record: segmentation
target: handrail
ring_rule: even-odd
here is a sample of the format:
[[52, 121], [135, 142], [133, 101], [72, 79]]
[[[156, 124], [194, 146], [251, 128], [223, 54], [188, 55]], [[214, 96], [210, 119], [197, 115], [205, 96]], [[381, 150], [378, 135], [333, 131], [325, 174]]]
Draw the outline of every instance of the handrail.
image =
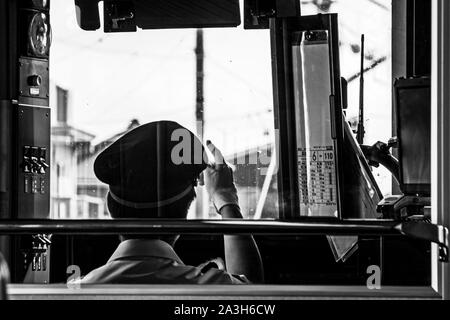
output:
[[192, 235], [216, 235], [220, 234], [235, 235], [243, 235], [247, 234], [258, 235], [298, 236], [302, 235], [355, 236], [405, 236], [439, 244], [439, 258], [441, 262], [449, 262], [449, 232], [447, 228], [429, 223], [418, 221], [408, 221], [402, 222], [391, 220], [344, 220], [312, 219], [293, 221], [265, 220], [181, 220], [138, 219], [140, 220], [0, 220], [0, 235], [49, 234], [84, 235], [152, 234], [159, 235], [171, 235], [175, 234]]
[[298, 236], [302, 235], [355, 236], [406, 236], [419, 239], [438, 244], [440, 260], [447, 263], [449, 259], [449, 233], [447, 228], [429, 223], [420, 221], [369, 220], [303, 219], [295, 221], [265, 220], [178, 220], [173, 219], [167, 220], [153, 219], [123, 220], [49, 220], [0, 220], [0, 235], [53, 234], [80, 235], [93, 235], [144, 234], [167, 235], [179, 234], [188, 235], [216, 235], [220, 234], [235, 235], [271, 235]]
[[173, 234], [207, 235], [222, 234], [283, 235], [317, 235], [350, 236], [354, 235], [369, 236], [398, 236], [403, 235], [401, 223], [391, 220], [348, 220], [344, 221], [336, 220], [281, 221], [269, 220], [256, 221], [247, 220], [158, 220], [138, 219], [140, 220], [0, 220], [0, 234], [6, 235], [29, 234], [41, 234], [94, 235], [107, 234], [111, 235], [118, 234], [156, 234], [160, 235]]

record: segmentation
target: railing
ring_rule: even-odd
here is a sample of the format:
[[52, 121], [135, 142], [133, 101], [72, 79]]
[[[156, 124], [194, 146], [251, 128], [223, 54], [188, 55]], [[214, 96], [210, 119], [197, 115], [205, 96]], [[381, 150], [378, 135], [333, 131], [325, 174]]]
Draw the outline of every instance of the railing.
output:
[[151, 220], [138, 219], [140, 220], [0, 220], [0, 233], [5, 235], [46, 233], [55, 234], [87, 234], [91, 235], [106, 234], [198, 234], [243, 234], [266, 235], [342, 235], [349, 236], [353, 235], [380, 236], [403, 236], [401, 223], [389, 220], [358, 221], [319, 220], [297, 221], [293, 222], [268, 220], [257, 221], [249, 220]]
[[438, 244], [440, 249], [440, 257], [443, 262], [448, 262], [448, 230], [444, 227], [424, 222], [413, 221], [401, 222], [390, 220], [347, 220], [309, 219], [294, 221], [254, 220], [149, 220], [139, 219], [141, 220], [0, 220], [0, 235], [37, 234], [81, 234], [85, 235], [114, 234], [156, 234], [160, 235], [175, 234], [202, 234], [206, 235], [223, 234], [282, 235], [315, 235], [348, 236], [356, 235], [361, 236], [406, 236], [424, 240]]

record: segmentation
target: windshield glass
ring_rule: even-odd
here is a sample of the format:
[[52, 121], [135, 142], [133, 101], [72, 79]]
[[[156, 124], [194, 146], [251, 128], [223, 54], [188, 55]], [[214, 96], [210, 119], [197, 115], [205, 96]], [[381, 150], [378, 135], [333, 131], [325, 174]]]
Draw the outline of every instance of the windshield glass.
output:
[[[81, 30], [76, 23], [75, 7], [71, 1], [53, 1], [52, 8], [53, 43], [51, 65], [52, 150], [51, 219], [106, 219], [110, 217], [106, 203], [109, 187], [96, 178], [93, 168], [96, 157], [121, 136], [140, 125], [159, 120], [174, 120], [203, 138], [203, 142], [210, 139], [222, 151], [227, 161], [232, 165], [242, 213], [246, 219], [278, 218], [277, 162], [275, 148], [277, 134], [274, 127], [270, 37], [269, 30], [244, 30], [242, 26], [237, 28], [205, 29], [201, 34], [195, 29], [161, 30], [141, 30], [135, 33], [104, 33], [102, 29], [91, 33]], [[341, 74], [349, 81], [347, 118], [356, 129], [359, 101], [359, 61], [361, 32], [366, 34], [365, 67], [369, 69], [366, 74], [365, 107], [366, 144], [389, 140], [391, 130], [391, 9], [389, 0], [371, 1], [338, 0], [334, 1], [314, 1], [302, 3], [302, 14], [339, 13], [340, 26]], [[203, 187], [196, 187], [197, 196], [189, 211], [188, 219], [219, 219]], [[388, 194], [391, 189], [390, 173], [383, 169], [376, 169], [375, 176], [383, 193]], [[203, 72], [198, 72], [198, 60], [204, 63]], [[202, 102], [202, 111], [200, 115], [198, 101]], [[203, 83], [199, 91], [199, 81]]]
[[[55, 110], [52, 128], [53, 150], [51, 218], [87, 219], [109, 218], [105, 200], [109, 188], [97, 179], [93, 170], [93, 163], [98, 154], [127, 132], [145, 123], [162, 120], [175, 121], [200, 136], [202, 131], [204, 140], [211, 140], [222, 152], [229, 163], [234, 167], [241, 208], [246, 218], [277, 218], [277, 193], [275, 165], [271, 158], [275, 139], [274, 129], [269, 30], [245, 31], [241, 28], [207, 29], [203, 30], [203, 75], [197, 72], [197, 58], [202, 59], [198, 44], [200, 34], [194, 29], [140, 31], [136, 33], [106, 34], [101, 30], [94, 32], [84, 32], [77, 26], [74, 7], [70, 1], [55, 1], [52, 5], [53, 28], [54, 32], [51, 65], [52, 109]], [[197, 197], [190, 210], [188, 218], [218, 218], [200, 186], [196, 191]], [[203, 99], [203, 118], [198, 123], [196, 99]], [[203, 82], [203, 93], [196, 89], [196, 83], [201, 77]], [[261, 170], [265, 172], [271, 167], [269, 174], [261, 174]]]

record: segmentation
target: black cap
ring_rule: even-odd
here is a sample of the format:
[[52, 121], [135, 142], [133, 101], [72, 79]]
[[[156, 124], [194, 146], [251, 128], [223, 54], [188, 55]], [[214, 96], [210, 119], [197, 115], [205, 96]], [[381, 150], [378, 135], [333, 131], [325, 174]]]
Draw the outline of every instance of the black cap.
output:
[[176, 122], [166, 121], [160, 121], [143, 125], [127, 133], [102, 152], [94, 162], [94, 172], [99, 180], [109, 185], [111, 196], [118, 202], [126, 205], [130, 203], [132, 207], [137, 204], [136, 208], [148, 208], [153, 206], [145, 206], [139, 207], [139, 204], [166, 203], [183, 194], [194, 185], [201, 172], [207, 167], [205, 149], [201, 142], [193, 133]]

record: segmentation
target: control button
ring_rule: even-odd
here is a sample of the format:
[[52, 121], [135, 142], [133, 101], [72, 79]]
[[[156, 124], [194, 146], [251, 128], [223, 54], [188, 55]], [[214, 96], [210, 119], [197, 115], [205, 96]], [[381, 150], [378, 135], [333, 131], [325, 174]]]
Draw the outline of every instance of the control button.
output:
[[30, 178], [29, 176], [25, 176], [24, 179], [24, 192], [27, 194], [31, 193], [31, 185]]
[[41, 166], [38, 161], [37, 159], [32, 157], [31, 159], [32, 173], [40, 173], [41, 171]]
[[41, 271], [42, 269], [42, 255], [40, 254], [38, 254], [37, 263], [37, 271]]
[[35, 254], [33, 255], [32, 264], [32, 271], [36, 271], [37, 269], [37, 255]]
[[35, 147], [32, 147], [31, 150], [31, 158], [30, 158], [32, 169], [32, 173], [40, 173], [41, 171], [42, 166], [38, 160], [39, 154], [39, 148]]
[[31, 147], [29, 146], [25, 146], [24, 145], [23, 150], [24, 157], [30, 157], [31, 155]]
[[41, 178], [40, 181], [40, 192], [41, 194], [45, 194], [46, 192], [45, 182], [45, 178]]
[[49, 168], [49, 166], [46, 162], [46, 157], [47, 149], [45, 148], [40, 148], [39, 151], [39, 161], [40, 167], [41, 165], [40, 172], [41, 174], [45, 174], [47, 169]]
[[31, 147], [31, 149], [30, 153], [31, 157], [33, 157], [37, 158], [39, 155], [39, 148], [37, 147]]
[[34, 194], [40, 193], [39, 190], [40, 189], [39, 186], [39, 181], [38, 177], [34, 176], [32, 176], [31, 181], [31, 193]]
[[47, 149], [45, 148], [39, 148], [39, 157], [45, 159], [46, 157]]
[[22, 168], [24, 173], [30, 173], [32, 169], [31, 158], [31, 147], [29, 146], [24, 146], [23, 151], [23, 159]]
[[22, 166], [24, 174], [25, 173], [30, 173], [31, 171], [31, 163], [30, 159], [24, 159]]
[[47, 256], [48, 255], [44, 254], [42, 256], [42, 270], [45, 271], [47, 270]]
[[42, 82], [42, 77], [39, 75], [32, 75], [27, 78], [27, 82], [29, 86], [37, 87], [41, 86]]

